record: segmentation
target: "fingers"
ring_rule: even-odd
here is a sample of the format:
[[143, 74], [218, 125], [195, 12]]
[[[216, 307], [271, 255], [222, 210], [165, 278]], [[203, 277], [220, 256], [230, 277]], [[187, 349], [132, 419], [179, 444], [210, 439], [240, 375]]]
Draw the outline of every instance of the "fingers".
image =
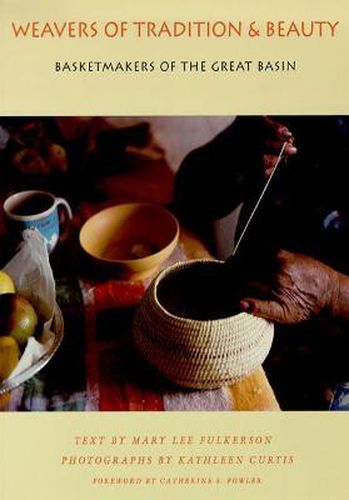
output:
[[284, 152], [286, 155], [287, 156], [291, 156], [296, 154], [298, 150], [297, 149], [294, 145], [292, 141], [292, 143], [288, 142], [285, 148]]
[[[266, 152], [263, 156], [263, 162], [264, 176], [269, 177], [272, 173], [274, 168], [277, 162], [278, 156], [283, 145], [283, 141], [266, 141], [264, 146]], [[293, 138], [291, 142], [287, 142], [283, 153], [286, 157], [291, 156], [297, 154], [297, 148], [293, 144]]]
[[278, 127], [277, 127], [275, 132], [277, 137], [278, 137], [281, 139], [288, 140], [292, 139], [293, 141], [293, 135], [289, 129], [285, 126], [281, 125], [278, 124]]
[[265, 117], [265, 125], [266, 125], [265, 129], [267, 134], [268, 134], [270, 139], [276, 139], [283, 140], [283, 141], [292, 139], [293, 141], [293, 135], [291, 131], [284, 125], [274, 120], [269, 117]]
[[240, 306], [243, 311], [268, 320], [273, 321], [280, 323], [288, 323], [293, 321], [286, 317], [285, 311], [281, 304], [272, 300], [261, 300], [253, 298], [245, 298], [240, 302]]
[[287, 143], [285, 150], [286, 156], [291, 156], [297, 154], [297, 149], [294, 145], [294, 137], [291, 131], [284, 125], [276, 121], [269, 117], [265, 117], [265, 131], [266, 135], [265, 140], [265, 145], [266, 151], [276, 154], [278, 154], [285, 140]]
[[[264, 144], [265, 148], [265, 150], [271, 154], [275, 155], [279, 154], [285, 140], [281, 138], [274, 140], [266, 140]], [[297, 152], [297, 148], [296, 148], [293, 143], [294, 139], [293, 137], [289, 139], [288, 138], [287, 143], [284, 152], [286, 155], [291, 156], [296, 154]]]

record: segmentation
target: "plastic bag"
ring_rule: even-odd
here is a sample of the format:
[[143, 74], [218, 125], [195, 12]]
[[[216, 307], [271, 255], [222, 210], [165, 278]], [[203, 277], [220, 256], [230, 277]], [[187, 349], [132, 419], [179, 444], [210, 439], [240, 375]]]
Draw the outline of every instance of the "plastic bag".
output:
[[9, 379], [15, 376], [36, 362], [51, 346], [54, 340], [54, 335], [50, 330], [54, 313], [56, 306], [56, 296], [55, 283], [50, 263], [45, 240], [37, 230], [25, 230], [23, 233], [23, 240], [18, 251], [2, 270], [14, 280], [17, 292], [24, 296], [31, 302], [35, 309], [45, 316], [46, 320], [43, 325], [43, 331], [38, 336], [30, 338], [18, 364], [15, 369], [8, 378]]

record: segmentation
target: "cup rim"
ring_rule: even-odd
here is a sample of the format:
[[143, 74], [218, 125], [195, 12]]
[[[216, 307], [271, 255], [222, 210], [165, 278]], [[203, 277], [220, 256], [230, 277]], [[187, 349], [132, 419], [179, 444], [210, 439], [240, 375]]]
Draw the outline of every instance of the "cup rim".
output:
[[[7, 217], [12, 220], [21, 221], [30, 221], [39, 220], [46, 216], [51, 214], [56, 205], [56, 197], [51, 193], [47, 191], [39, 190], [26, 190], [17, 192], [7, 197], [3, 204], [3, 209]], [[44, 195], [52, 200], [52, 205], [47, 209], [41, 212], [35, 214], [29, 215], [19, 215], [12, 213], [8, 205], [12, 202], [17, 198], [24, 195], [30, 195], [32, 194], [39, 194]]]

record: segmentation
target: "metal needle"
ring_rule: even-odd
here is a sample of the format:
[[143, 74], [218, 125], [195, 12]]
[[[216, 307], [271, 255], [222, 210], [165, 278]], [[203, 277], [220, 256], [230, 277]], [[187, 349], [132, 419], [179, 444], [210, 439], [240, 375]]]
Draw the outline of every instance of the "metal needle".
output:
[[235, 246], [232, 255], [233, 258], [235, 256], [243, 238], [256, 212], [264, 196], [273, 177], [277, 168], [282, 160], [283, 154], [287, 144], [285, 140], [279, 154], [274, 167], [255, 205], [245, 225]]

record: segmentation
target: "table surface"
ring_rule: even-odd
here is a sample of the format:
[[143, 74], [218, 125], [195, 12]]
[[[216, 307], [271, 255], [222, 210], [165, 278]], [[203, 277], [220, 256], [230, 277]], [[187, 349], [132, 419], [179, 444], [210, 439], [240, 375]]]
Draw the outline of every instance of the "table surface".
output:
[[[50, 256], [57, 284], [58, 301], [63, 311], [65, 322], [65, 335], [62, 344], [54, 357], [45, 368], [23, 385], [0, 399], [0, 407], [11, 411], [26, 410], [30, 411], [39, 410], [96, 411], [111, 410], [152, 411], [191, 410], [279, 410], [279, 405], [262, 367], [232, 386], [212, 391], [191, 391], [172, 386], [164, 380], [147, 365], [133, 348], [130, 336], [133, 315], [149, 282], [128, 282], [101, 276], [86, 265], [78, 245], [78, 230], [88, 217], [103, 207], [117, 203], [136, 201], [143, 201], [166, 205], [171, 203], [173, 176], [163, 156], [158, 150], [157, 154], [134, 155], [125, 169], [113, 176], [100, 179], [94, 182], [94, 195], [80, 198], [74, 205], [74, 220], [70, 237]], [[178, 247], [166, 265], [177, 260], [197, 258], [210, 258], [208, 251], [198, 237], [182, 228]]]

